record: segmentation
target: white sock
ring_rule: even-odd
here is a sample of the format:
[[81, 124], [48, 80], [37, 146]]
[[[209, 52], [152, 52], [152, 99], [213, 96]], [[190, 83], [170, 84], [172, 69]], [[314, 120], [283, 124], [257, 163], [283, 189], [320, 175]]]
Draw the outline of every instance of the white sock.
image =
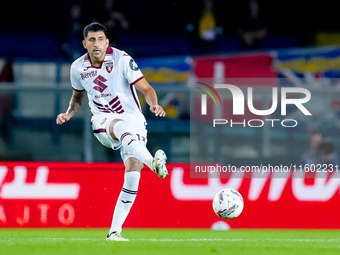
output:
[[111, 227], [109, 233], [115, 232], [121, 232], [122, 230], [122, 226], [127, 217], [134, 202], [137, 194], [139, 184], [140, 176], [140, 172], [136, 171], [132, 171], [130, 172], [126, 172], [124, 176], [124, 182], [122, 190], [118, 198], [115, 208], [112, 221]]
[[114, 126], [114, 132], [115, 136], [119, 139], [122, 145], [129, 153], [149, 167], [151, 169], [153, 169], [152, 165], [153, 157], [146, 147], [144, 141], [141, 141], [137, 136], [131, 129], [125, 121], [118, 121]]

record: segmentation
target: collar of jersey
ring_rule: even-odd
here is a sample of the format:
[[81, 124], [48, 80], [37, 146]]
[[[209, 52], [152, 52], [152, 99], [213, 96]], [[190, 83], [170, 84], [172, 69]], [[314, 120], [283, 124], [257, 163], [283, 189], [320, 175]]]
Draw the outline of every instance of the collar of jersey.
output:
[[[103, 62], [113, 61], [113, 49], [111, 47], [107, 47], [107, 49], [105, 57]], [[89, 55], [89, 53], [86, 53], [83, 64], [84, 67], [91, 67], [98, 68], [98, 67], [96, 67], [92, 66]], [[102, 65], [100, 65], [100, 68], [99, 66], [100, 69]]]

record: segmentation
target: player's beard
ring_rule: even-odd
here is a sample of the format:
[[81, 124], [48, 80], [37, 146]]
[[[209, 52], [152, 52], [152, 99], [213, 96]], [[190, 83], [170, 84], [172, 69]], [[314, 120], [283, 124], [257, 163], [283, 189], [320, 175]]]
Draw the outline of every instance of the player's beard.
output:
[[91, 56], [94, 62], [98, 63], [103, 61], [104, 57], [103, 58], [104, 54], [104, 51], [100, 49], [94, 49], [92, 52], [92, 56]]

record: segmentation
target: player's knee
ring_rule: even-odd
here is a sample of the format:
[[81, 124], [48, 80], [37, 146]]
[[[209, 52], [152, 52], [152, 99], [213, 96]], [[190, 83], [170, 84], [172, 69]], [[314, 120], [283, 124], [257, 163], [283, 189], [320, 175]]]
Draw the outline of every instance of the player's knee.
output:
[[112, 138], [116, 140], [119, 140], [115, 134], [114, 130], [114, 126], [115, 126], [117, 122], [124, 121], [121, 119], [116, 119], [112, 120], [109, 126], [109, 132]]
[[125, 172], [135, 171], [139, 171], [140, 172], [144, 166], [144, 164], [140, 161], [137, 159], [133, 157], [128, 158], [125, 162]]

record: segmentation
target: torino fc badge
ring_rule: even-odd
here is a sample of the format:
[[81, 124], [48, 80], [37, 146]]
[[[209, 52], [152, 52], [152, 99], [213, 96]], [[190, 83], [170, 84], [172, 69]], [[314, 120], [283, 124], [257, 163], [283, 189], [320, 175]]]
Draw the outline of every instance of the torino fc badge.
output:
[[106, 62], [105, 65], [106, 69], [108, 73], [112, 73], [111, 72], [113, 69], [113, 62]]

